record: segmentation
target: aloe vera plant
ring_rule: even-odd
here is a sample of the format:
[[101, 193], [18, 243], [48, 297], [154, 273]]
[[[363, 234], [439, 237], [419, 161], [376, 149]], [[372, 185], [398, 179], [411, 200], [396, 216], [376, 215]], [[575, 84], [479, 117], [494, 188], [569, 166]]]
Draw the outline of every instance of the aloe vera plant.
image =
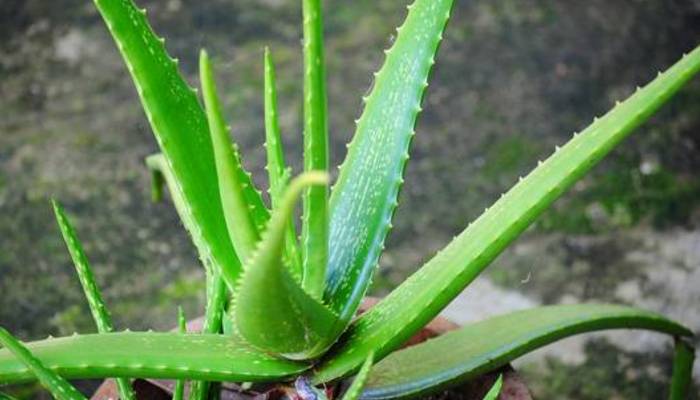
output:
[[[94, 0], [130, 72], [161, 151], [145, 160], [154, 178], [153, 199], [162, 198], [162, 184], [167, 184], [172, 200], [199, 253], [206, 272], [207, 302], [201, 334], [184, 333], [184, 316], [179, 318], [180, 332], [113, 332], [110, 317], [97, 289], [85, 254], [67, 216], [56, 203], [56, 214], [98, 326], [98, 332], [20, 344], [1, 329], [0, 339], [8, 348], [0, 350], [0, 385], [38, 380], [59, 398], [79, 398], [64, 379], [117, 377], [122, 398], [131, 398], [130, 378], [177, 379], [176, 399], [185, 396], [184, 382], [190, 382], [189, 398], [206, 399], [218, 396], [214, 382], [274, 382], [304, 398], [326, 396], [319, 388], [352, 378], [352, 383], [342, 396], [349, 400], [411, 397], [434, 393], [504, 365], [521, 355], [567, 336], [604, 329], [646, 329], [672, 335], [677, 347], [670, 399], [684, 399], [691, 373], [693, 356], [690, 330], [655, 313], [622, 306], [588, 304], [545, 307], [501, 316], [476, 323], [407, 349], [399, 349], [477, 277], [535, 219], [622, 140], [649, 117], [700, 70], [700, 48], [695, 49], [561, 147], [520, 181], [426, 264], [368, 312], [357, 317], [358, 308], [368, 288], [391, 225], [421, 103], [452, 6], [452, 0], [414, 0], [364, 103], [364, 110], [334, 186], [329, 190], [328, 136], [321, 0], [302, 0], [304, 43], [304, 172], [294, 179], [286, 162], [277, 115], [276, 78], [270, 50], [264, 50], [265, 139], [267, 148], [270, 204], [266, 203], [244, 166], [236, 144], [232, 142], [214, 80], [215, 70], [205, 50], [200, 53], [201, 100], [179, 73], [176, 61], [167, 54], [163, 41], [149, 27], [145, 12], [128, 0]], [[294, 220], [295, 205], [300, 198], [304, 201], [300, 235]], [[502, 383], [500, 378], [486, 397], [496, 399]]]

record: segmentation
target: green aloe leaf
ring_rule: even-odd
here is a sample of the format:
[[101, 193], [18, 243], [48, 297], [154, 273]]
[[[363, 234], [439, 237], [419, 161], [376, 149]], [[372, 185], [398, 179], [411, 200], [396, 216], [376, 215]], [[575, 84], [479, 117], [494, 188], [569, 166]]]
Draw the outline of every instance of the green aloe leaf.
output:
[[307, 186], [327, 184], [328, 175], [324, 172], [306, 172], [291, 182], [286, 192], [281, 206], [276, 209], [259, 247], [250, 259], [236, 292], [233, 308], [233, 316], [238, 332], [250, 343], [266, 351], [284, 355], [285, 357], [299, 359], [315, 357], [330, 344], [332, 328], [337, 321], [337, 316], [325, 306], [309, 294], [295, 281], [282, 261], [286, 227], [292, 215], [298, 198]]
[[163, 197], [163, 186], [167, 183], [163, 173], [160, 165], [161, 163], [160, 161], [155, 163], [155, 166], [152, 167], [148, 161], [152, 157], [158, 157], [162, 159], [162, 163], [165, 164], [162, 154], [156, 154], [146, 158], [146, 163], [148, 167], [151, 177], [151, 198], [152, 202], [156, 203], [162, 201]]
[[[328, 139], [327, 116], [327, 99], [325, 77], [325, 64], [323, 48], [323, 22], [321, 0], [302, 0], [303, 13], [304, 59], [304, 171], [328, 171]], [[302, 227], [303, 263], [304, 267], [303, 288], [314, 297], [321, 299], [324, 290], [328, 251], [328, 186], [313, 186], [308, 188], [305, 194]]]
[[362, 395], [362, 399], [388, 399], [426, 395], [464, 382], [477, 376], [500, 367], [522, 355], [566, 337], [587, 332], [612, 329], [642, 329], [655, 331], [675, 336], [692, 336], [692, 331], [655, 313], [624, 306], [588, 304], [547, 306], [529, 310], [515, 312], [478, 322], [411, 347], [392, 353], [373, 367]]
[[700, 48], [693, 51], [648, 85], [617, 106], [568, 142], [511, 189], [424, 266], [411, 276], [382, 301], [358, 319], [348, 331], [345, 338], [320, 369], [323, 380], [340, 377], [359, 367], [369, 353], [374, 352], [379, 359], [400, 345], [433, 318], [476, 277], [551, 204], [631, 132], [646, 120], [696, 73], [700, 70]]
[[421, 109], [421, 101], [427, 85], [427, 81], [452, 5], [452, 0], [416, 0], [409, 10], [406, 20], [400, 28], [392, 48], [386, 52], [386, 59], [383, 66], [376, 75], [373, 89], [365, 101], [365, 109], [357, 124], [357, 128], [330, 199], [329, 268], [325, 299], [341, 318], [340, 331], [353, 317], [368, 287], [389, 230], [399, 191], [417, 116]]
[[111, 317], [95, 281], [93, 273], [82, 245], [62, 206], [57, 201], [53, 200], [52, 204], [57, 222], [72, 259], [82, 287], [88, 302], [91, 313], [97, 327], [97, 331], [101, 333], [113, 332], [113, 326]]
[[[59, 400], [77, 400], [86, 398], [80, 392], [62, 377], [46, 367], [42, 362], [33, 355], [29, 349], [16, 339], [3, 328], [0, 327], [0, 343], [6, 348], [5, 352], [11, 357], [16, 357], [15, 361], [19, 363], [19, 369], [35, 377], [43, 387], [50, 391], [53, 396]], [[0, 382], [4, 382], [1, 377]]]
[[[226, 300], [227, 286], [217, 270], [212, 273], [207, 275], [207, 301], [203, 325], [201, 334], [218, 334], [222, 332], [223, 325], [224, 311], [227, 299]], [[210, 383], [205, 381], [192, 381], [190, 387], [190, 400], [203, 400], [208, 399]]]
[[[275, 68], [269, 48], [265, 48], [264, 57], [264, 96], [265, 124], [267, 163], [266, 167], [269, 178], [269, 192], [273, 209], [281, 205], [284, 193], [291, 175], [291, 170], [286, 165], [278, 118]], [[302, 275], [302, 261], [297, 239], [296, 231], [293, 219], [289, 220], [285, 245], [286, 256], [294, 275], [301, 281]]]
[[692, 381], [692, 374], [693, 364], [695, 357], [695, 350], [684, 338], [677, 338], [675, 344], [675, 349], [670, 396], [670, 400], [680, 400], [687, 399], [689, 395], [689, 391]]
[[[154, 193], [158, 193], [153, 200], [160, 200], [160, 195], [161, 189], [155, 189], [155, 186], [160, 186], [163, 182], [167, 184], [175, 207], [179, 214], [183, 223], [188, 230], [196, 229], [196, 223], [190, 219], [188, 214], [183, 211], [186, 206], [184, 200], [176, 189], [175, 178], [162, 153], [158, 153], [146, 157], [146, 164], [150, 171], [154, 179]], [[225, 287], [219, 270], [207, 268], [208, 277], [207, 288], [207, 308], [205, 322], [205, 327], [209, 325], [211, 330], [204, 330], [204, 333], [218, 333], [221, 328], [221, 314], [225, 301]], [[238, 257], [233, 258], [235, 270], [240, 270], [241, 266]]]
[[497, 400], [502, 388], [503, 381], [503, 377], [504, 376], [500, 375], [496, 381], [489, 391], [488, 391], [483, 400]]
[[192, 215], [187, 212], [187, 205], [186, 200], [182, 197], [182, 193], [178, 190], [177, 181], [163, 153], [157, 153], [146, 157], [145, 162], [151, 174], [152, 182], [152, 201], [162, 201], [162, 184], [166, 184], [170, 192], [172, 201], [180, 218], [187, 230], [197, 229], [197, 223], [192, 219]]
[[373, 354], [370, 354], [365, 361], [355, 377], [354, 376], [353, 381], [350, 386], [342, 396], [342, 400], [355, 400], [359, 399], [362, 392], [368, 379], [371, 368], [373, 364], [374, 358]]
[[[254, 221], [252, 213], [253, 207], [248, 205], [244, 190], [245, 186], [250, 183], [240, 179], [246, 175], [241, 173], [242, 169], [240, 158], [237, 149], [237, 145], [231, 143], [223, 116], [215, 85], [212, 68], [206, 51], [201, 50], [199, 62], [202, 90], [214, 151], [218, 182], [224, 216], [230, 237], [239, 259], [246, 261], [260, 239], [260, 232]], [[229, 285], [234, 288], [235, 281], [229, 281]]]
[[[202, 333], [219, 334], [222, 329], [222, 322], [226, 300], [226, 291], [227, 287], [221, 275], [221, 271], [217, 269], [207, 268], [207, 302]], [[163, 182], [168, 185], [173, 202], [184, 224], [189, 230], [197, 225], [190, 219], [188, 214], [180, 211], [184, 206], [184, 201], [175, 187], [175, 179], [163, 155], [159, 153], [146, 157], [146, 163], [154, 179], [154, 185], [155, 200], [159, 200], [161, 191], [160, 186]], [[206, 400], [209, 386], [208, 382], [194, 381], [191, 386], [191, 400]], [[237, 256], [234, 260], [236, 269], [240, 271], [240, 264]]]
[[276, 73], [274, 63], [269, 48], [266, 47], [264, 51], [264, 98], [265, 120], [265, 144], [267, 159], [266, 169], [268, 173], [269, 181], [269, 192], [271, 200], [272, 208], [276, 208], [281, 204], [284, 192], [287, 185], [289, 172], [285, 159], [278, 117], [278, 111], [276, 87]]
[[[173, 393], [172, 400], [183, 400], [185, 383], [185, 379], [180, 379], [176, 381]], [[182, 307], [178, 307], [178, 332], [182, 334], [187, 334], [187, 324], [185, 316]]]
[[[138, 10], [131, 0], [95, 0], [96, 5], [115, 41], [131, 74], [147, 116], [163, 154], [164, 162], [171, 172], [170, 189], [178, 194], [172, 197], [181, 199], [178, 210], [198, 250], [200, 257], [207, 268], [213, 265], [233, 279], [240, 275], [241, 268], [229, 238], [221, 204], [213, 150], [206, 116], [193, 89], [187, 84], [178, 71], [177, 61], [171, 58], [165, 50], [164, 41], [154, 34], [145, 17], [145, 10]], [[261, 201], [252, 203], [256, 210], [256, 215], [264, 215], [265, 211]], [[249, 178], [246, 174], [250, 189], [249, 197], [256, 197]]]
[[[88, 302], [90, 310], [97, 327], [98, 333], [108, 333], [114, 330], [111, 317], [95, 281], [93, 273], [82, 245], [73, 227], [60, 204], [55, 199], [52, 203], [56, 219], [78, 275], [82, 287]], [[136, 398], [129, 379], [117, 379], [116, 381], [121, 398], [125, 400], [132, 400]]]
[[[121, 332], [117, 333], [77, 335], [26, 343], [27, 347], [44, 365], [68, 379], [87, 379], [113, 377], [160, 379], [184, 379], [243, 382], [276, 381], [299, 374], [310, 367], [305, 363], [280, 359], [258, 351], [240, 339], [234, 336], [204, 334], [200, 335], [175, 333], [137, 332]], [[29, 370], [7, 350], [0, 350], [0, 385], [27, 382], [35, 379], [33, 373]]]

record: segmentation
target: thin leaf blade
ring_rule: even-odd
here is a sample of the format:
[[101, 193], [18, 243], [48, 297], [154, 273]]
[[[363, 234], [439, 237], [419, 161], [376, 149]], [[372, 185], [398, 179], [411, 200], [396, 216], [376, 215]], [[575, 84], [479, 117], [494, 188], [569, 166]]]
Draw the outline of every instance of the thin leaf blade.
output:
[[365, 387], [362, 398], [368, 400], [409, 397], [425, 395], [457, 385], [505, 365], [518, 357], [546, 345], [570, 336], [588, 332], [613, 329], [644, 329], [676, 336], [688, 336], [693, 334], [688, 329], [658, 314], [625, 306], [590, 304], [546, 306], [499, 316], [475, 323], [428, 341], [393, 353], [375, 365]]
[[[244, 191], [245, 182], [241, 180], [241, 162], [235, 145], [231, 144], [216, 90], [211, 63], [205, 50], [201, 50], [200, 55], [200, 77], [213, 148], [220, 196], [223, 207], [223, 214], [233, 246], [240, 260], [246, 260], [260, 239], [260, 233], [251, 213], [252, 206], [247, 203]], [[230, 286], [236, 282], [230, 281]]]
[[391, 219], [396, 206], [399, 191], [417, 116], [421, 109], [421, 101], [427, 85], [427, 79], [452, 6], [452, 0], [417, 0], [409, 9], [408, 15], [397, 36], [392, 48], [388, 50], [384, 65], [376, 75], [373, 89], [365, 101], [365, 109], [357, 125], [357, 129], [331, 195], [329, 269], [325, 299], [340, 316], [342, 323], [347, 323], [353, 317], [367, 289], [384, 245], [384, 240], [391, 227]]
[[689, 343], [687, 339], [683, 338], [676, 338], [675, 342], [674, 357], [670, 393], [669, 400], [682, 400], [688, 398], [690, 389], [692, 382], [692, 375], [693, 365], [695, 358], [695, 349]]
[[553, 202], [570, 187], [630, 132], [644, 121], [700, 70], [700, 48], [697, 48], [652, 82], [588, 127], [531, 172], [433, 258], [382, 301], [357, 320], [346, 334], [346, 338], [321, 369], [326, 379], [342, 376], [359, 367], [366, 355], [373, 351], [380, 358], [397, 347], [434, 317], [490, 264], [493, 259], [514, 240]]
[[[113, 331], [113, 325], [111, 317], [96, 283], [94, 277], [91, 267], [82, 245], [73, 226], [67, 216], [62, 206], [56, 201], [52, 199], [52, 204], [57, 222], [73, 262], [88, 303], [89, 307], [99, 333], [108, 333]], [[135, 399], [135, 395], [129, 379], [117, 379], [116, 381], [121, 398], [125, 400], [131, 400]]]
[[82, 245], [75, 231], [62, 206], [56, 201], [52, 199], [52, 204], [56, 219], [64, 240], [68, 249], [87, 300], [92, 316], [97, 328], [98, 332], [105, 333], [113, 331], [113, 325], [110, 315], [95, 281], [93, 273]]
[[[302, 0], [304, 47], [304, 171], [328, 171], [328, 145], [327, 102], [324, 53], [323, 48], [323, 32], [321, 0]], [[313, 296], [320, 299], [323, 295], [328, 253], [328, 208], [329, 192], [327, 186], [313, 186], [308, 188], [304, 196], [302, 231], [303, 260], [304, 272], [302, 284], [305, 290]]]
[[[219, 334], [222, 332], [224, 315], [226, 303], [227, 286], [223, 279], [218, 271], [215, 271], [207, 276], [207, 303], [205, 309], [204, 323], [202, 329], [202, 334]], [[208, 394], [211, 386], [211, 382], [201, 381], [192, 381], [190, 388], [190, 400], [204, 400], [208, 398]]]
[[[264, 82], [265, 133], [266, 137], [265, 143], [267, 158], [267, 163], [266, 167], [269, 179], [269, 192], [273, 210], [281, 205], [282, 199], [290, 177], [290, 170], [286, 165], [278, 118], [276, 86], [276, 73], [270, 50], [266, 46], [264, 54], [264, 69], [265, 73]], [[286, 256], [291, 267], [293, 274], [301, 281], [303, 275], [302, 268], [302, 260], [293, 219], [289, 220], [285, 245]]]
[[499, 375], [499, 376], [489, 391], [488, 391], [483, 400], [497, 400], [502, 388], [503, 382], [503, 375]]
[[78, 390], [62, 377], [47, 367], [38, 359], [34, 356], [30, 350], [8, 332], [4, 328], [0, 327], [0, 343], [5, 347], [4, 352], [11, 356], [16, 357], [15, 361], [19, 362], [21, 367], [27, 366], [21, 369], [36, 377], [42, 386], [51, 392], [54, 397], [59, 400], [77, 400], [86, 399]]
[[[183, 400], [185, 383], [185, 379], [180, 379], [176, 381], [175, 386], [173, 392], [172, 400]], [[187, 334], [187, 324], [185, 316], [182, 307], [178, 307], [178, 332], [182, 334]]]
[[342, 400], [355, 400], [359, 399], [362, 392], [364, 388], [370, 373], [370, 371], [374, 361], [374, 355], [370, 354], [367, 358], [358, 372], [354, 378], [350, 386], [342, 396]]

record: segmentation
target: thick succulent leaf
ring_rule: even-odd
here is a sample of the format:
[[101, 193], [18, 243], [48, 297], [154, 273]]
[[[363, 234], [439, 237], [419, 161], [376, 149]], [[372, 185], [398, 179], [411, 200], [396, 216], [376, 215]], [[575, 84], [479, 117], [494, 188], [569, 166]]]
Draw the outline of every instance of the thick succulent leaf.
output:
[[304, 189], [310, 185], [327, 184], [327, 174], [323, 172], [306, 172], [290, 183], [280, 207], [276, 209], [259, 247], [251, 258], [237, 289], [233, 307], [233, 318], [238, 332], [250, 343], [266, 351], [284, 355], [285, 357], [299, 359], [315, 357], [329, 345], [329, 335], [337, 319], [336, 315], [325, 306], [306, 292], [293, 278], [282, 261], [286, 227], [293, 213], [296, 202]]
[[[267, 162], [266, 167], [269, 179], [269, 192], [273, 209], [279, 207], [282, 201], [284, 192], [290, 178], [291, 171], [286, 165], [278, 118], [276, 86], [276, 76], [274, 64], [269, 49], [265, 47], [264, 58], [264, 97], [266, 146]], [[302, 264], [301, 253], [297, 241], [296, 229], [292, 218], [288, 223], [285, 246], [285, 253], [293, 274], [300, 280], [302, 276]]]
[[351, 372], [359, 366], [371, 351], [379, 358], [396, 348], [433, 318], [474, 279], [553, 202], [624, 138], [664, 103], [700, 69], [700, 47], [686, 56], [666, 72], [601, 118], [596, 120], [583, 132], [577, 135], [517, 184], [440, 252], [378, 304], [358, 319], [348, 331], [344, 339], [320, 370], [324, 379], [336, 378]]
[[371, 368], [373, 364], [374, 359], [373, 354], [370, 354], [365, 361], [355, 377], [354, 377], [352, 382], [350, 386], [342, 396], [342, 400], [357, 400], [362, 392], [368, 379]]
[[17, 399], [7, 394], [0, 392], [0, 400], [17, 400]]
[[488, 391], [483, 400], [497, 400], [499, 395], [500, 394], [503, 382], [503, 376], [501, 375], [500, 374], [498, 378], [489, 391]]
[[[86, 398], [80, 392], [62, 377], [49, 369], [38, 359], [20, 342], [7, 332], [4, 328], [0, 328], [0, 343], [6, 348], [1, 351], [5, 353], [15, 361], [21, 369], [34, 376], [40, 383], [45, 388], [58, 400], [77, 400]], [[0, 378], [0, 383], [4, 381]]]
[[[122, 332], [118, 333], [78, 335], [26, 343], [31, 352], [47, 367], [68, 379], [82, 379], [103, 378], [115, 376], [120, 377], [164, 379], [191, 379], [213, 381], [278, 381], [287, 377], [297, 375], [310, 367], [305, 363], [280, 359], [258, 351], [240, 339], [234, 336], [204, 334], [200, 335], [173, 333], [147, 333]], [[32, 381], [35, 377], [32, 372], [28, 369], [7, 350], [0, 350], [0, 385]]]
[[[323, 48], [323, 22], [321, 0], [302, 0], [303, 13], [304, 57], [304, 171], [328, 171], [328, 140], [327, 115], [327, 99], [325, 77], [325, 64]], [[302, 227], [303, 265], [304, 265], [303, 286], [312, 296], [321, 299], [324, 290], [328, 251], [328, 186], [314, 186], [308, 188], [305, 194]]]
[[354, 315], [367, 289], [383, 246], [384, 240], [391, 227], [391, 218], [397, 203], [397, 197], [403, 180], [402, 176], [423, 94], [427, 86], [427, 79], [452, 6], [452, 0], [417, 0], [409, 9], [408, 15], [391, 49], [387, 51], [384, 65], [376, 75], [372, 91], [366, 99], [365, 109], [357, 124], [357, 128], [330, 199], [329, 268], [325, 299], [340, 316], [342, 323], [347, 323]]
[[479, 375], [503, 366], [518, 357], [558, 340], [581, 333], [609, 329], [645, 329], [677, 336], [689, 336], [693, 334], [688, 329], [655, 313], [624, 306], [610, 305], [581, 304], [571, 305], [547, 306], [503, 315], [472, 324], [423, 343], [392, 353], [373, 367], [363, 393], [362, 399], [385, 399], [426, 395], [466, 381]]
[[[216, 90], [212, 67], [206, 51], [201, 50], [199, 62], [202, 92], [206, 109], [214, 152], [218, 184], [224, 216], [230, 237], [239, 259], [246, 261], [260, 239], [260, 233], [251, 213], [253, 207], [249, 207], [245, 198], [244, 187], [247, 183], [240, 178], [245, 175], [240, 173], [242, 168], [236, 145], [231, 145], [227, 127], [222, 114], [221, 107]], [[229, 282], [233, 290], [235, 282]]]
[[[96, 5], [107, 25], [129, 69], [147, 116], [164, 156], [165, 162], [172, 172], [172, 179], [168, 182], [171, 190], [178, 193], [173, 197], [182, 199], [178, 209], [205, 265], [213, 264], [234, 279], [240, 275], [240, 265], [229, 239], [220, 199], [213, 151], [206, 117], [194, 92], [179, 74], [176, 60], [172, 59], [165, 50], [164, 41], [156, 36], [148, 24], [144, 10], [137, 9], [131, 0], [95, 0]], [[257, 214], [262, 215], [266, 213], [261, 198], [251, 186], [250, 197], [257, 195], [259, 202], [254, 202]]]
[[675, 344], [674, 360], [670, 396], [670, 400], [681, 400], [689, 398], [689, 392], [692, 381], [692, 372], [695, 355], [695, 350], [684, 338], [677, 338]]
[[[88, 302], [90, 310], [97, 327], [98, 332], [103, 333], [113, 332], [113, 327], [111, 317], [95, 281], [94, 276], [87, 257], [84, 251], [81, 243], [73, 227], [60, 204], [55, 199], [52, 203], [57, 221], [75, 267], [82, 287]], [[130, 400], [135, 399], [135, 395], [130, 382], [128, 379], [118, 379], [116, 380], [121, 399]]]

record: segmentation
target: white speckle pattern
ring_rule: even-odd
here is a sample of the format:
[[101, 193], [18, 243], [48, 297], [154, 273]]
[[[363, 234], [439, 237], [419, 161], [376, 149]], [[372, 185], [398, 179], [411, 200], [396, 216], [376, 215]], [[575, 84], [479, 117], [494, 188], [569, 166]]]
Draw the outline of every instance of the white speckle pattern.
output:
[[346, 322], [352, 317], [370, 282], [386, 237], [391, 227], [391, 220], [403, 180], [402, 175], [409, 156], [408, 150], [413, 136], [416, 119], [421, 110], [421, 101], [427, 85], [427, 80], [448, 16], [452, 1], [418, 1], [408, 8], [409, 14], [391, 48], [386, 50], [386, 61], [377, 74], [370, 94], [364, 99], [366, 106], [361, 118], [357, 121], [357, 131], [351, 143], [331, 198], [330, 240], [328, 285], [325, 297]]
[[536, 219], [545, 209], [657, 109], [700, 69], [700, 49], [696, 49], [666, 72], [601, 118], [568, 142], [517, 184], [432, 259], [381, 302], [361, 317], [351, 329], [347, 339], [337, 351], [336, 356], [320, 367], [319, 380], [332, 379], [346, 374], [359, 366], [366, 355], [373, 351], [382, 355], [395, 348], [436, 315], [459, 293], [483, 271], [495, 257]]

